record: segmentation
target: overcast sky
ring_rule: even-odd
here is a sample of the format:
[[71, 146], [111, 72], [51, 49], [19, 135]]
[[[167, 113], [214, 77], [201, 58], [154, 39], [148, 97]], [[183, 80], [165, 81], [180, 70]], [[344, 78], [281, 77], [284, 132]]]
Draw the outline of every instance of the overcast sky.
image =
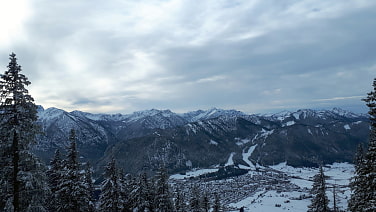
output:
[[28, 88], [36, 103], [48, 107], [56, 107], [70, 111], [75, 110], [98, 113], [130, 113], [135, 111], [155, 108], [183, 112], [214, 107], [226, 109], [236, 109], [248, 113], [263, 113], [304, 108], [321, 109], [339, 107], [357, 112], [366, 112], [366, 108], [361, 100], [372, 88], [372, 82], [376, 74], [376, 0], [345, 1], [341, 0], [250, 0], [246, 1], [230, 0], [90, 0], [13, 0], [0, 2], [0, 64], [4, 73], [9, 62], [8, 55], [12, 52], [16, 53], [24, 73], [32, 83]]

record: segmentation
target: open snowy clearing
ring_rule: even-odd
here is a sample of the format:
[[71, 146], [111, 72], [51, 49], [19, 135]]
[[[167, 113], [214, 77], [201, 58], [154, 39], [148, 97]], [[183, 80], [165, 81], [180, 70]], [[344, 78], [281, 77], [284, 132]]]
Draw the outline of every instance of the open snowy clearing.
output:
[[211, 169], [201, 169], [193, 170], [189, 172], [188, 171], [185, 175], [181, 174], [175, 174], [170, 176], [170, 179], [175, 180], [179, 180], [188, 179], [192, 177], [197, 177], [204, 174], [216, 172], [218, 171], [218, 168], [213, 168]]
[[282, 192], [278, 193], [277, 191], [264, 191], [259, 192], [254, 195], [243, 200], [237, 203], [230, 204], [231, 207], [239, 208], [244, 207], [244, 211], [272, 212], [271, 211], [275, 212], [282, 211], [306, 211], [307, 207], [310, 203], [310, 199], [298, 200], [299, 197], [305, 193], [301, 192]]
[[[290, 182], [300, 187], [303, 191], [282, 192], [262, 190], [238, 202], [230, 204], [229, 207], [238, 208], [244, 207], [244, 212], [256, 211], [260, 212], [281, 211], [287, 211], [296, 212], [307, 211], [307, 207], [311, 202], [311, 198], [306, 198], [309, 194], [304, 188], [310, 189], [312, 185], [312, 177], [319, 172], [317, 168], [296, 168], [286, 165], [286, 163], [282, 163], [275, 166], [269, 167], [285, 173], [290, 177]], [[326, 181], [328, 187], [327, 190], [327, 195], [329, 199], [329, 207], [333, 207], [333, 185], [336, 184], [337, 200], [337, 205], [339, 209], [343, 209], [347, 208], [347, 201], [350, 196], [350, 191], [348, 187], [349, 179], [353, 176], [354, 168], [352, 164], [344, 163], [334, 163], [334, 164], [324, 166], [324, 174], [329, 177]], [[240, 211], [238, 210], [234, 210], [231, 212]]]

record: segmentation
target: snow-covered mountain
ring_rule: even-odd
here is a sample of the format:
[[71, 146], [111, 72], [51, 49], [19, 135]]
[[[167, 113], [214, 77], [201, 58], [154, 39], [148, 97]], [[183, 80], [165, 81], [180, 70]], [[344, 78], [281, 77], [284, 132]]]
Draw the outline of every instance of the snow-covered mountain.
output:
[[366, 115], [356, 114], [336, 108], [332, 110], [300, 110], [293, 112], [286, 111], [271, 115], [248, 115], [239, 111], [218, 109], [202, 110], [180, 114], [175, 113], [169, 110], [148, 110], [135, 112], [131, 114], [94, 114], [78, 111], [68, 112], [55, 108], [44, 109], [40, 107], [38, 111], [39, 121], [45, 134], [39, 137], [40, 143], [35, 152], [48, 161], [56, 148], [64, 149], [67, 145], [69, 131], [74, 128], [77, 133], [77, 140], [80, 153], [83, 157], [95, 164], [102, 165], [111, 157], [116, 157], [128, 172], [136, 172], [145, 169], [152, 170], [163, 164], [167, 165], [173, 171], [185, 170], [191, 167], [202, 167], [227, 164], [231, 160], [234, 165], [244, 168], [251, 168], [258, 164], [269, 165], [284, 162], [294, 166], [308, 165], [313, 166], [322, 161], [329, 162], [344, 161], [351, 162], [357, 144], [366, 141], [368, 137], [368, 119]]
[[207, 110], [199, 110], [181, 114], [181, 116], [189, 122], [194, 122], [199, 121], [212, 119], [220, 117], [232, 118], [237, 117], [243, 117], [248, 116], [244, 113], [236, 110], [226, 110], [214, 108]]
[[363, 117], [367, 117], [367, 115], [363, 114], [357, 114], [338, 108], [334, 108], [331, 110], [323, 110], [301, 109], [293, 112], [287, 111], [283, 111], [275, 114], [269, 115], [264, 115], [264, 116], [269, 118], [267, 119], [274, 120], [283, 121], [288, 118], [292, 117], [297, 120], [312, 119], [324, 119], [330, 118], [349, 119]]

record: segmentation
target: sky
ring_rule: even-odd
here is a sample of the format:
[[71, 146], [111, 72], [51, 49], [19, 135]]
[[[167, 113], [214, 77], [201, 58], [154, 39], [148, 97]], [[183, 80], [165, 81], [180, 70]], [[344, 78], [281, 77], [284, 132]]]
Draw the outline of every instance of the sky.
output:
[[13, 0], [0, 2], [0, 66], [4, 72], [9, 62], [8, 55], [14, 51], [25, 74], [32, 83], [28, 88], [36, 103], [46, 108], [55, 107], [69, 111], [78, 110], [95, 113], [131, 113], [135, 111], [151, 109], [169, 109], [175, 112], [183, 112], [211, 108], [234, 109], [249, 113], [266, 113], [307, 108], [314, 109], [326, 109], [338, 107], [355, 112], [366, 112], [367, 108], [361, 100], [372, 88], [372, 82], [376, 75], [376, 0], [345, 1], [341, 0], [249, 0], [245, 1], [235, 0], [68, 0], [61, 1], [49, 0]]

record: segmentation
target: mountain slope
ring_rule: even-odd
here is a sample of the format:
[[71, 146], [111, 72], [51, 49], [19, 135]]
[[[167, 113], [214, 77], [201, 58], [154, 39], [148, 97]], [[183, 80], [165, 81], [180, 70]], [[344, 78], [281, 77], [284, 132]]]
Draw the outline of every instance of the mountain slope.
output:
[[118, 158], [119, 162], [130, 172], [142, 169], [147, 170], [152, 170], [164, 165], [174, 171], [184, 170], [193, 167], [204, 167], [220, 165], [224, 165], [230, 161], [241, 168], [251, 168], [258, 164], [263, 165], [271, 165], [283, 162], [293, 166], [316, 166], [321, 163], [344, 162], [352, 162], [355, 148], [358, 144], [366, 141], [368, 137], [368, 124], [366, 116], [340, 113], [335, 110], [327, 111], [300, 110], [296, 112], [270, 116], [219, 117], [207, 120], [194, 122], [173, 129], [159, 130], [147, 136], [121, 141], [117, 143], [109, 149], [103, 161], [107, 161], [111, 157]]
[[270, 165], [282, 162], [295, 166], [315, 166], [321, 162], [352, 161], [354, 152], [358, 144], [367, 140], [369, 128], [367, 116], [352, 113], [338, 109], [317, 111], [313, 110], [300, 110], [293, 112], [286, 112], [270, 115], [249, 115], [233, 110], [223, 110], [214, 108], [206, 111], [201, 110], [178, 115], [168, 110], [147, 110], [125, 115], [92, 114], [78, 111], [68, 112], [54, 108], [45, 109], [39, 108], [39, 121], [45, 134], [39, 137], [40, 143], [35, 151], [46, 160], [50, 159], [55, 149], [67, 146], [69, 130], [74, 128], [77, 133], [77, 141], [80, 153], [85, 159], [91, 161], [95, 166], [100, 167], [112, 157], [116, 158], [126, 171], [135, 173], [141, 170], [153, 170], [162, 165], [166, 166], [172, 171], [182, 171], [194, 167], [205, 167], [232, 164], [247, 169], [254, 169], [256, 164], [265, 165]]

